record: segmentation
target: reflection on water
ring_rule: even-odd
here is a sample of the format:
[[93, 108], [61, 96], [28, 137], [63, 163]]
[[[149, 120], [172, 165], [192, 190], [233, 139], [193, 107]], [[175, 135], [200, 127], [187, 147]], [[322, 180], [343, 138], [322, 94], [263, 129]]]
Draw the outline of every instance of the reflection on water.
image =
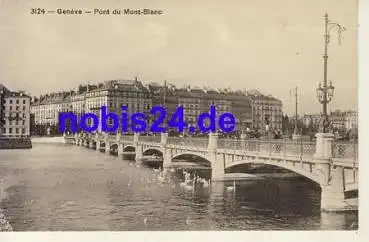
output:
[[[12, 150], [0, 151], [0, 177], [4, 178], [5, 196], [0, 206], [6, 210], [6, 215], [15, 231], [70, 230], [212, 230], [287, 230], [357, 229], [357, 213], [328, 214], [319, 212], [320, 192], [315, 185], [307, 181], [287, 181], [279, 180], [215, 183], [207, 187], [198, 183], [194, 188], [181, 185], [183, 181], [183, 173], [179, 171], [163, 173], [111, 156], [81, 147], [60, 145], [46, 145], [36, 144], [32, 150]], [[202, 176], [207, 176], [198, 172]]]

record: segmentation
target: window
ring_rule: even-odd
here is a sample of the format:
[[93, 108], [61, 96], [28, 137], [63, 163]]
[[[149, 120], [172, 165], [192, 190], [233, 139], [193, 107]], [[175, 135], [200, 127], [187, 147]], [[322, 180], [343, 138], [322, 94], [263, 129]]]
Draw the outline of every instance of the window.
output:
[[18, 128], [15, 128], [15, 133], [18, 134]]
[[12, 99], [9, 100], [10, 102], [11, 105], [13, 100]]
[[19, 104], [19, 100], [17, 98], [16, 103], [17, 104]]
[[7, 132], [11, 134], [12, 132], [12, 128], [8, 128], [8, 129], [9, 132]]

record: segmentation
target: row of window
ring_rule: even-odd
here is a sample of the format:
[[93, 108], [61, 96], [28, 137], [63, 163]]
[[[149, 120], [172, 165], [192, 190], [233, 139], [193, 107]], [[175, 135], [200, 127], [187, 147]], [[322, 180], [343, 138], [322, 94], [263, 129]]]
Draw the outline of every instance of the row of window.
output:
[[108, 93], [108, 91], [98, 92], [94, 92], [86, 94], [86, 97], [90, 97], [88, 98], [95, 97], [100, 97], [100, 96], [104, 97], [108, 96], [129, 97], [146, 97], [150, 96], [146, 93], [142, 92], [129, 92], [123, 91], [117, 90], [119, 91], [115, 91]]
[[[11, 104], [13, 104], [13, 99], [5, 99], [5, 103], [7, 103], [7, 101]], [[18, 99], [15, 100], [17, 105], [18, 104], [21, 102], [19, 102], [20, 100]], [[26, 100], [24, 99], [22, 100], [23, 102], [21, 103], [25, 104], [26, 104]]]
[[25, 134], [26, 132], [25, 128], [3, 128], [3, 131], [4, 133], [13, 134], [13, 131], [15, 131], [14, 134]]
[[[8, 113], [5, 117], [9, 118], [10, 117], [16, 118], [20, 118], [20, 117], [19, 113], [12, 113], [9, 115]], [[26, 118], [26, 113], [22, 113], [22, 117], [25, 118]]]
[[6, 120], [6, 125], [25, 125], [25, 121], [23, 120], [11, 120], [13, 121]]
[[[16, 106], [14, 111], [20, 111], [20, 107], [18, 106]], [[13, 111], [13, 106], [9, 106], [9, 110], [12, 111]], [[22, 106], [22, 110], [25, 111], [26, 110], [26, 106]]]

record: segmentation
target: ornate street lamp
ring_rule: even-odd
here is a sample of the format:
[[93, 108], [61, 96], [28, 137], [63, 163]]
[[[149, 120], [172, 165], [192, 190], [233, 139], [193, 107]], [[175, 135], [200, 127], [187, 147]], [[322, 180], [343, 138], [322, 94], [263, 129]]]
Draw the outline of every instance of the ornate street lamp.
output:
[[327, 133], [330, 126], [330, 123], [328, 118], [327, 109], [327, 105], [332, 99], [334, 92], [334, 88], [331, 80], [328, 87], [327, 80], [327, 72], [328, 50], [328, 45], [330, 42], [330, 32], [332, 29], [336, 29], [338, 33], [338, 43], [341, 44], [341, 35], [345, 28], [337, 23], [330, 22], [328, 18], [328, 14], [325, 14], [325, 51], [323, 56], [324, 62], [324, 76], [323, 83], [319, 83], [319, 87], [316, 89], [318, 101], [323, 105], [323, 116], [322, 121], [320, 125], [320, 132]]

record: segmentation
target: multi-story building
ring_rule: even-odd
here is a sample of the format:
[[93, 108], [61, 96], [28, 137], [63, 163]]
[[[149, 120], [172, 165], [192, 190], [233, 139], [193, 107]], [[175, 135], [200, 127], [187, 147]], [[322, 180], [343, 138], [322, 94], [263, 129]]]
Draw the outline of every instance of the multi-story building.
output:
[[282, 102], [276, 98], [272, 96], [268, 95], [268, 96], [262, 94], [256, 90], [252, 90], [247, 93], [251, 101], [252, 111], [252, 125], [254, 129], [259, 130], [265, 130], [268, 124], [270, 130], [282, 130]]
[[[161, 106], [165, 109], [166, 113], [165, 121], [163, 122], [167, 123], [171, 118], [176, 111], [178, 107], [178, 99], [176, 93], [176, 88], [175, 86], [170, 84], [168, 86], [165, 82], [162, 86], [156, 83], [151, 83], [147, 85], [147, 89], [149, 90], [152, 101], [152, 107]], [[151, 118], [150, 121], [157, 120], [161, 114], [158, 112], [153, 115], [150, 115]], [[178, 129], [169, 129], [175, 131]]]
[[206, 102], [210, 100], [205, 97], [205, 94], [203, 90], [196, 88], [192, 89], [188, 88], [183, 88], [179, 89], [176, 91], [176, 95], [178, 102], [178, 106], [182, 106], [184, 111], [184, 116], [185, 122], [190, 126], [194, 126], [195, 128], [197, 124], [197, 120], [200, 114], [206, 111], [209, 111], [209, 107], [211, 103]]
[[234, 116], [235, 114], [237, 126], [236, 124], [236, 130], [239, 130], [244, 131], [248, 129], [252, 128], [252, 110], [251, 101], [249, 97], [244, 93], [240, 91], [236, 92], [229, 93], [223, 97], [231, 102], [229, 104], [231, 108], [229, 111], [231, 111]]
[[346, 112], [344, 112], [337, 110], [338, 111], [331, 112], [330, 119], [332, 127], [339, 130], [344, 130], [346, 126]]
[[306, 127], [312, 127], [319, 126], [320, 122], [322, 118], [322, 114], [304, 114], [302, 117], [302, 124]]
[[4, 86], [0, 84], [0, 120], [1, 118], [0, 127], [0, 136], [11, 137], [26, 137], [30, 136], [30, 104], [31, 98], [23, 92], [13, 92], [8, 89]]
[[[225, 112], [231, 112], [236, 118], [236, 130], [240, 131], [249, 128], [260, 129], [264, 129], [266, 122], [269, 122], [270, 127], [276, 130], [282, 128], [282, 105], [281, 101], [273, 97], [263, 95], [258, 92], [251, 95], [241, 91], [232, 91], [228, 89], [220, 90], [213, 90], [209, 88], [190, 88], [188, 85], [183, 88], [178, 88], [169, 84], [159, 85], [155, 83], [151, 83], [145, 86], [136, 79], [134, 80], [116, 80], [106, 81], [97, 85], [80, 85], [77, 91], [65, 92], [47, 95], [40, 97], [32, 106], [32, 112], [34, 115], [35, 123], [45, 125], [58, 124], [59, 112], [73, 112], [79, 120], [84, 113], [89, 112], [95, 113], [98, 117], [101, 115], [100, 110], [101, 106], [106, 106], [108, 111], [116, 113], [120, 116], [122, 112], [121, 106], [128, 106], [128, 115], [138, 112], [144, 113], [148, 118], [148, 125], [151, 125], [152, 121], [157, 119], [158, 114], [153, 116], [150, 112], [153, 106], [164, 105], [167, 113], [166, 118], [166, 122], [170, 119], [180, 104], [184, 109], [184, 121], [190, 125], [196, 126], [199, 115], [203, 113], [208, 112], [211, 105], [215, 105], [217, 112], [216, 122], [219, 116]], [[101, 132], [101, 123], [98, 129]]]
[[346, 130], [354, 130], [358, 128], [358, 113], [355, 111], [347, 111], [346, 114], [346, 121], [345, 126]]
[[[332, 128], [337, 129], [335, 130], [346, 131], [353, 130], [357, 129], [358, 125], [358, 115], [356, 111], [343, 111], [338, 110], [331, 112], [329, 117], [331, 124]], [[305, 127], [317, 127], [319, 126], [321, 122], [323, 117], [322, 114], [305, 114], [302, 118], [302, 122]]]
[[231, 112], [236, 118], [236, 125], [235, 130], [243, 130], [251, 126], [252, 121], [251, 116], [251, 105], [250, 101], [248, 97], [242, 93], [238, 92], [232, 92], [228, 90], [221, 90], [217, 91], [206, 88], [201, 89], [199, 88], [178, 89], [176, 93], [178, 100], [178, 104], [184, 106], [185, 121], [191, 125], [195, 125], [200, 114], [204, 113], [209, 111], [210, 106], [213, 105], [216, 107], [216, 115], [217, 113], [216, 121], [218, 120], [219, 116], [226, 112]]
[[71, 101], [71, 92], [60, 92], [58, 93], [53, 93], [45, 95], [41, 95], [39, 98], [34, 98], [34, 99], [31, 105], [31, 113], [33, 116], [33, 122], [32, 127], [34, 128], [33, 133], [38, 134], [42, 134], [44, 133], [49, 134], [53, 134], [58, 133], [59, 125], [59, 117], [60, 113], [65, 112], [72, 112]]
[[333, 127], [339, 130], [347, 130], [345, 131], [353, 130], [358, 128], [358, 115], [356, 111], [350, 111], [352, 110], [347, 111], [343, 111], [337, 110], [332, 112], [331, 111], [330, 120], [331, 118], [331, 123]]
[[35, 125], [43, 125], [54, 126], [58, 124], [59, 120], [59, 114], [62, 112], [67, 112], [71, 111], [70, 99], [70, 95], [66, 93], [51, 93], [53, 94], [41, 96], [33, 101], [31, 105], [31, 112], [35, 117]]
[[[148, 116], [150, 110], [152, 106], [152, 102], [151, 95], [148, 89], [136, 78], [135, 80], [113, 80], [104, 82], [96, 88], [89, 90], [83, 94], [84, 99], [82, 98], [82, 94], [79, 95], [79, 100], [75, 102], [75, 106], [79, 108], [77, 109], [86, 112], [95, 112], [99, 118], [101, 114], [100, 110], [102, 106], [106, 107], [108, 111], [117, 114], [120, 119], [122, 112], [122, 106], [126, 106], [129, 108], [126, 112], [129, 117], [134, 113], [140, 112]], [[100, 123], [98, 131], [101, 131], [101, 123]], [[111, 119], [109, 124], [113, 124]], [[84, 100], [84, 102], [80, 101]]]

